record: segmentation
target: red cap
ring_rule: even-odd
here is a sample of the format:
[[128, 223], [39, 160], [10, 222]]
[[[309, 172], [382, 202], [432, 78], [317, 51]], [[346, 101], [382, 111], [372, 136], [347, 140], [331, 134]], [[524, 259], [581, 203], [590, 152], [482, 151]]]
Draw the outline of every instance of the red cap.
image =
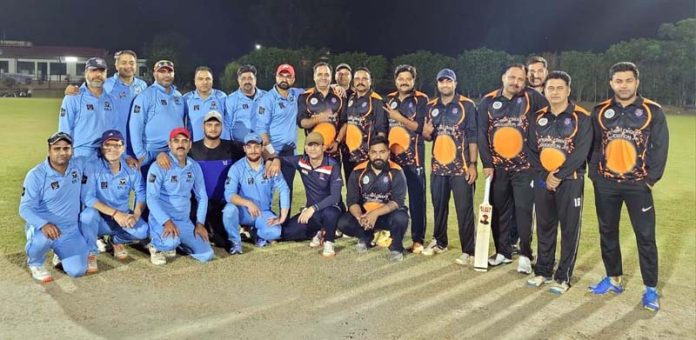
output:
[[282, 64], [278, 66], [276, 73], [276, 75], [278, 75], [282, 73], [288, 73], [292, 76], [295, 76], [295, 72], [294, 67], [288, 64]]
[[174, 139], [177, 136], [181, 134], [185, 136], [189, 139], [191, 138], [190, 135], [189, 131], [186, 128], [182, 127], [172, 129], [169, 136], [170, 139]]

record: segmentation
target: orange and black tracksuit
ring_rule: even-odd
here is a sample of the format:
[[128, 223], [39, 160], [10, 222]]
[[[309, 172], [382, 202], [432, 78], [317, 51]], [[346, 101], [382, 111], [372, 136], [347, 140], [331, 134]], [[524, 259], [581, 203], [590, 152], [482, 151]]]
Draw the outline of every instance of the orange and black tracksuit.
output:
[[401, 166], [405, 175], [408, 189], [409, 205], [409, 211], [411, 218], [411, 232], [413, 241], [423, 244], [426, 226], [426, 199], [425, 195], [426, 183], [424, 165], [424, 143], [422, 135], [422, 130], [427, 110], [428, 96], [418, 91], [413, 91], [401, 101], [398, 92], [391, 93], [387, 96], [386, 105], [408, 119], [418, 124], [418, 128], [414, 132], [408, 129], [400, 123], [392, 119], [388, 119], [389, 127], [388, 137], [390, 146], [392, 160]]
[[641, 273], [644, 284], [650, 287], [656, 287], [658, 276], [658, 255], [655, 237], [655, 209], [652, 194], [652, 186], [661, 179], [666, 165], [669, 140], [668, 130], [665, 115], [660, 105], [639, 95], [632, 104], [624, 107], [612, 98], [597, 105], [592, 114], [594, 129], [593, 149], [589, 164], [589, 176], [594, 181], [595, 201], [599, 225], [602, 257], [608, 276], [622, 276], [622, 262], [619, 241], [619, 222], [622, 203], [626, 204], [637, 240]]
[[[341, 127], [345, 122], [340, 119], [345, 116], [341, 113], [345, 108], [346, 100], [334, 93], [333, 89], [329, 89], [325, 97], [317, 88], [310, 88], [298, 98], [298, 108], [297, 125], [302, 129], [301, 122], [303, 119], [310, 118], [323, 112], [328, 112], [332, 114], [330, 122], [323, 122], [316, 124], [312, 129], [305, 129], [305, 135], [311, 132], [315, 131], [321, 134], [324, 139], [324, 143], [327, 148], [335, 141]], [[335, 159], [340, 160], [340, 152], [338, 151], [332, 154], [326, 153]]]
[[380, 132], [386, 136], [388, 129], [387, 117], [383, 109], [384, 102], [382, 97], [371, 90], [361, 97], [356, 91], [349, 97], [346, 109], [342, 111], [344, 116], [340, 119], [346, 123], [346, 132], [342, 158], [344, 170], [344, 174], [347, 178], [352, 172], [353, 167], [357, 164], [368, 160], [369, 141]]
[[347, 182], [347, 189], [346, 202], [349, 210], [352, 205], [360, 205], [363, 213], [372, 211], [392, 201], [398, 205], [397, 209], [385, 215], [378, 217], [373, 229], [365, 230], [354, 216], [348, 211], [341, 216], [338, 221], [338, 227], [344, 234], [358, 238], [369, 245], [374, 236], [374, 229], [381, 229], [390, 231], [392, 242], [388, 249], [395, 251], [403, 251], [403, 237], [408, 227], [409, 216], [404, 203], [407, 189], [404, 173], [399, 165], [393, 162], [389, 161], [382, 171], [376, 174], [371, 167], [368, 160], [355, 166]]
[[491, 92], [484, 96], [479, 106], [478, 125], [479, 136], [478, 140], [479, 152], [484, 168], [494, 168], [494, 176], [491, 192], [493, 211], [492, 229], [496, 251], [509, 259], [512, 255], [512, 249], [509, 243], [509, 236], [511, 225], [511, 217], [514, 213], [520, 239], [520, 255], [532, 259], [531, 240], [532, 235], [533, 181], [533, 173], [529, 158], [528, 136], [529, 126], [533, 121], [535, 112], [548, 105], [546, 99], [534, 89], [526, 88], [509, 99], [502, 94], [502, 89]]
[[[536, 266], [534, 268], [535, 275], [550, 277], [554, 274], [554, 265], [559, 222], [561, 231], [561, 255], [554, 277], [556, 281], [570, 283], [578, 250], [583, 202], [584, 178], [586, 163], [592, 144], [592, 124], [589, 111], [570, 102], [565, 110], [557, 114], [552, 113], [550, 107], [546, 107], [536, 113], [536, 118], [530, 125], [529, 141], [530, 151], [530, 158], [535, 171], [534, 198], [536, 208], [538, 247]], [[551, 171], [561, 182], [554, 191], [548, 190], [546, 180]]]
[[428, 102], [428, 116], [434, 126], [431, 166], [431, 192], [434, 210], [434, 238], [439, 246], [444, 248], [448, 246], [447, 228], [450, 194], [454, 193], [459, 235], [462, 252], [474, 256], [475, 244], [474, 235], [473, 194], [474, 186], [467, 183], [466, 175], [468, 166], [477, 164], [475, 159], [470, 159], [469, 144], [477, 144], [477, 110], [474, 102], [465, 96], [456, 94], [453, 100], [445, 105], [439, 97]]

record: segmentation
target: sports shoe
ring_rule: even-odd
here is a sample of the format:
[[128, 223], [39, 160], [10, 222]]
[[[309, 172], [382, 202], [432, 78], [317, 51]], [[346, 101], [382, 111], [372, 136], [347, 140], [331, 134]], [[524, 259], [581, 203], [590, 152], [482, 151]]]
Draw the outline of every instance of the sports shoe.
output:
[[414, 254], [420, 254], [424, 250], [424, 246], [419, 242], [413, 242], [412, 247], [411, 245], [410, 251]]
[[553, 280], [549, 277], [545, 277], [541, 275], [537, 275], [527, 281], [527, 286], [529, 287], [533, 287], [537, 288], [544, 284], [551, 283]]
[[357, 244], [355, 246], [355, 250], [359, 253], [364, 253], [368, 251], [368, 247], [366, 242], [363, 240], [358, 240]]
[[176, 249], [172, 249], [172, 250], [165, 251], [161, 251], [162, 254], [167, 258], [171, 258], [175, 257], [177, 253], [176, 254]]
[[565, 281], [559, 282], [560, 281], [555, 281], [551, 287], [549, 288], [549, 292], [556, 295], [561, 295], [567, 291], [570, 287], [569, 283]]
[[268, 245], [268, 241], [264, 239], [258, 237], [255, 243], [256, 247], [262, 248], [267, 246]]
[[107, 245], [105, 241], [103, 239], [99, 238], [96, 241], [96, 243], [99, 253], [103, 253], [107, 251]]
[[225, 250], [231, 255], [238, 255], [243, 254], [243, 250], [241, 244], [233, 244], [233, 245]]
[[251, 240], [252, 238], [250, 231], [245, 227], [241, 227], [240, 230], [240, 238], [242, 241], [247, 240]]
[[113, 249], [113, 254], [115, 258], [122, 261], [127, 259], [128, 253], [124, 245], [122, 244], [114, 244], [112, 245]]
[[389, 231], [381, 231], [375, 234], [375, 244], [380, 247], [387, 248], [391, 245], [392, 241], [392, 239]]
[[61, 262], [61, 261], [58, 255], [54, 253], [53, 255], [52, 262], [53, 267], [57, 267]]
[[324, 241], [324, 231], [321, 230], [316, 233], [316, 234], [312, 239], [309, 244], [310, 247], [314, 248], [318, 247], [322, 245]]
[[88, 262], [87, 273], [95, 273], [98, 271], [97, 256], [97, 255], [90, 254], [89, 256], [88, 254]]
[[322, 256], [326, 257], [330, 257], [335, 256], [334, 244], [330, 241], [326, 241], [324, 242], [323, 243], [323, 247]]
[[462, 266], [466, 266], [470, 265], [474, 257], [466, 253], [464, 253], [461, 255], [456, 259], [455, 258], [455, 263]]
[[527, 275], [532, 273], [532, 267], [531, 262], [529, 258], [525, 256], [519, 256], [518, 261], [518, 265], [517, 272], [520, 273], [525, 274]]
[[390, 262], [399, 262], [403, 261], [404, 257], [403, 253], [400, 251], [390, 251], [389, 256], [388, 258]]
[[440, 254], [445, 252], [449, 250], [448, 249], [445, 245], [445, 247], [438, 245], [437, 240], [432, 240], [430, 244], [422, 250], [421, 254], [425, 256], [431, 256], [435, 254]]
[[508, 264], [512, 262], [512, 259], [507, 258], [503, 255], [498, 253], [490, 257], [489, 256], [488, 262], [490, 266], [497, 266], [503, 264]]
[[335, 238], [340, 238], [344, 237], [343, 231], [342, 233], [341, 231], [337, 229], [335, 232]]
[[651, 311], [656, 312], [660, 309], [659, 302], [659, 295], [655, 287], [646, 287], [645, 291], [642, 298], [642, 303], [643, 307]]
[[516, 243], [511, 245], [511, 256], [518, 255], [519, 255], [520, 249], [518, 244]]
[[166, 264], [166, 257], [164, 252], [158, 251], [151, 243], [148, 247], [148, 248], [150, 252], [150, 260], [152, 264], [160, 266]]
[[596, 284], [589, 287], [590, 292], [596, 295], [603, 295], [609, 292], [617, 294], [623, 293], [624, 289], [620, 282], [616, 282], [609, 277], [606, 277]]
[[51, 282], [53, 279], [49, 271], [42, 265], [40, 266], [29, 266], [33, 279], [34, 279], [43, 283]]

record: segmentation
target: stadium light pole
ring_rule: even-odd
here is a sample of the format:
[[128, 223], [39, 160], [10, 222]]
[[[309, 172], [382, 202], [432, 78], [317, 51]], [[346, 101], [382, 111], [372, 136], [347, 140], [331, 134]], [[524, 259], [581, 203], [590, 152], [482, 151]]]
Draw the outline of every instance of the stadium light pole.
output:
[[255, 50], [260, 50], [262, 47], [262, 45], [258, 43], [256, 43], [255, 46]]

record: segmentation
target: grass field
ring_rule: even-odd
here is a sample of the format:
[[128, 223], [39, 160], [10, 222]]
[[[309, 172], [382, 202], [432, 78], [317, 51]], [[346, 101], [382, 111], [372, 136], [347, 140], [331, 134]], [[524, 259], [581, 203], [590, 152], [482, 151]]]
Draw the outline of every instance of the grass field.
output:
[[[692, 336], [695, 330], [696, 247], [696, 116], [669, 115], [670, 151], [664, 178], [654, 188], [660, 271], [660, 288], [663, 293], [661, 316], [670, 322], [660, 321], [661, 325], [673, 330], [670, 337]], [[23, 178], [29, 169], [44, 159], [46, 152], [46, 137], [56, 129], [60, 99], [9, 99], [1, 98], [0, 103], [0, 116], [4, 122], [0, 126], [0, 158], [3, 162], [0, 171], [0, 256], [21, 267], [24, 260], [23, 249], [25, 241], [22, 222], [17, 213]], [[591, 182], [586, 182], [583, 228], [576, 271], [577, 289], [570, 290], [584, 298], [584, 294], [578, 292], [602, 274], [598, 231]], [[579, 330], [567, 337], [578, 338], [606, 335], [618, 337], [629, 335], [640, 337], [661, 334], [650, 328], [657, 325], [644, 323], [647, 314], [632, 310], [623, 312], [623, 322], [602, 320], [588, 310], [605, 306], [587, 299], [574, 304], [582, 311], [579, 322], [597, 326], [589, 331]], [[636, 293], [625, 303], [633, 308], [641, 284], [635, 241], [628, 218], [624, 211], [621, 222], [621, 235], [626, 279]], [[441, 269], [453, 260], [459, 248], [453, 207], [450, 211], [449, 235], [451, 252], [446, 263], [441, 259], [429, 261], [416, 259], [418, 265], [435, 266], [432, 272], [450, 275]], [[525, 331], [525, 337], [542, 338], [550, 336], [543, 329], [577, 329], [563, 323], [560, 319], [537, 315], [525, 321], [535, 320], [543, 324], [534, 324], [534, 331]], [[452, 309], [447, 309], [444, 321], [428, 323], [425, 327], [441, 326], [450, 331], [454, 324], [465, 321]], [[294, 252], [296, 245], [282, 243], [260, 253], [269, 256]], [[294, 207], [304, 202], [304, 192], [296, 177]], [[487, 324], [476, 328], [479, 335], [495, 335], [496, 326]], [[427, 241], [432, 234], [432, 208], [428, 192], [428, 224], [426, 234]], [[343, 282], [350, 279], [337, 268], [322, 268], [327, 271], [336, 270], [334, 279]], [[513, 304], [505, 299], [514, 295], [500, 292], [493, 302]], [[343, 266], [356, 254], [339, 252]], [[454, 278], [443, 276], [438, 289], [450, 289], [445, 283]], [[401, 321], [403, 327], [386, 327], [404, 336], [403, 326], [410, 321]], [[540, 307], [551, 302], [536, 303], [530, 300], [525, 306]], [[373, 328], [366, 326], [368, 339], [382, 333], [368, 330]], [[249, 262], [256, 254], [244, 255], [244, 263], [255, 265]], [[574, 315], [559, 307], [557, 315]], [[512, 336], [517, 328], [510, 326], [505, 331]], [[427, 272], [415, 267], [413, 276]], [[481, 190], [477, 190], [476, 205], [481, 201]], [[342, 248], [353, 244], [348, 241], [340, 241]], [[276, 257], [281, 266], [292, 265]], [[25, 284], [32, 284], [28, 274], [25, 274]], [[463, 274], [469, 280], [475, 274]], [[486, 288], [481, 284], [475, 287], [479, 290]], [[384, 323], [390, 318], [387, 310]], [[21, 287], [18, 278], [14, 283]], [[480, 179], [477, 187], [483, 187]], [[143, 255], [139, 259], [146, 263]]]

